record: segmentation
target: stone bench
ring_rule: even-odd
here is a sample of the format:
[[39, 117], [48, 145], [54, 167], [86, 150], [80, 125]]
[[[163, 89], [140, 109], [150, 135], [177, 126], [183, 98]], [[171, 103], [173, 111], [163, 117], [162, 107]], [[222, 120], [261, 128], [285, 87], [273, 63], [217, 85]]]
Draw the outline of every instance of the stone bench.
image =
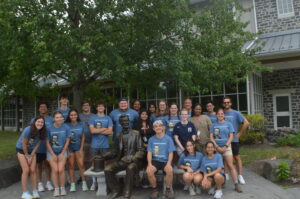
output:
[[[98, 188], [96, 194], [98, 196], [106, 196], [107, 194], [107, 188], [106, 184], [104, 171], [96, 172], [92, 171], [93, 167], [91, 167], [83, 173], [85, 174], [83, 175], [91, 177], [96, 177], [97, 179]], [[184, 173], [184, 170], [176, 167], [174, 167], [173, 170], [174, 175], [180, 175]], [[124, 177], [126, 176], [126, 172], [124, 169], [116, 174], [119, 177]], [[145, 175], [145, 170], [141, 170], [139, 173], [140, 178], [141, 177]], [[163, 180], [163, 193], [164, 193], [166, 188], [165, 183], [165, 177]], [[164, 176], [162, 171], [160, 171], [155, 175], [160, 176]], [[172, 190], [173, 192], [173, 189]]]

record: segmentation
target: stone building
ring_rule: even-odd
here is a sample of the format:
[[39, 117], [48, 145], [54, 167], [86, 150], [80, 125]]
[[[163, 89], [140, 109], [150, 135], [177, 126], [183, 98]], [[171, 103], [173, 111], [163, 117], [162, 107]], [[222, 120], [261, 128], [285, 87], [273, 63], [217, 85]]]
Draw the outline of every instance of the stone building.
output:
[[[254, 73], [248, 76], [245, 82], [235, 85], [224, 85], [222, 92], [218, 93], [209, 92], [192, 95], [181, 90], [176, 84], [161, 88], [156, 91], [144, 90], [131, 91], [129, 94], [125, 89], [119, 88], [109, 88], [103, 89], [103, 92], [116, 98], [123, 97], [127, 97], [130, 99], [141, 99], [144, 107], [148, 107], [151, 102], [157, 104], [159, 99], [165, 99], [169, 102], [176, 102], [181, 106], [185, 97], [190, 97], [194, 103], [198, 102], [203, 104], [208, 100], [213, 100], [218, 106], [226, 94], [233, 99], [234, 108], [244, 113], [262, 113], [268, 120], [268, 127], [276, 129], [282, 127], [287, 127], [300, 129], [300, 22], [300, 0], [240, 0], [241, 4], [246, 8], [252, 8], [251, 11], [244, 14], [242, 20], [250, 22], [246, 29], [251, 32], [260, 33], [258, 39], [265, 43], [264, 47], [256, 54], [257, 58], [266, 66], [272, 68], [272, 72]], [[6, 106], [1, 107], [0, 116], [0, 126], [4, 129], [12, 129], [21, 128], [27, 125], [29, 120], [36, 115], [37, 109], [38, 97], [34, 102], [18, 98], [12, 98]], [[50, 113], [57, 109], [58, 101], [56, 97], [53, 99], [47, 99], [50, 106]], [[190, 4], [200, 10], [202, 5], [206, 3], [206, 0], [190, 0]], [[245, 44], [245, 48], [256, 48], [255, 42], [250, 42]], [[61, 81], [57, 84], [67, 86], [66, 82]], [[114, 106], [108, 107], [108, 112], [112, 110]]]

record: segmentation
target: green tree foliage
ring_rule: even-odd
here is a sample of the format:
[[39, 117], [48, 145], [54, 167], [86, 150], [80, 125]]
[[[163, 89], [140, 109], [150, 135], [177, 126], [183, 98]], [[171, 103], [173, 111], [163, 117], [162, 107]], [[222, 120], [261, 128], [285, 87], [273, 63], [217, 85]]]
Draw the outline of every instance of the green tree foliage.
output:
[[[83, 97], [85, 88], [91, 83], [106, 79], [111, 80], [118, 86], [130, 89], [141, 87], [156, 88], [161, 81], [168, 82], [178, 82], [180, 87], [188, 91], [219, 88], [222, 83], [227, 82], [233, 83], [244, 79], [248, 73], [262, 69], [253, 57], [255, 50], [242, 50], [243, 45], [254, 38], [253, 34], [243, 31], [247, 24], [240, 22], [240, 15], [244, 10], [233, 0], [216, 0], [210, 1], [200, 14], [196, 14], [189, 6], [189, 1], [183, 0], [113, 0], [109, 1], [91, 0], [30, 0], [26, 1], [12, 0], [2, 0], [0, 4], [1, 48], [0, 56], [1, 74], [8, 74], [1, 83], [8, 91], [12, 90], [19, 95], [37, 95], [40, 91], [40, 82], [49, 78], [66, 80], [72, 86], [74, 106], [78, 107]], [[238, 12], [231, 12], [234, 6]]]

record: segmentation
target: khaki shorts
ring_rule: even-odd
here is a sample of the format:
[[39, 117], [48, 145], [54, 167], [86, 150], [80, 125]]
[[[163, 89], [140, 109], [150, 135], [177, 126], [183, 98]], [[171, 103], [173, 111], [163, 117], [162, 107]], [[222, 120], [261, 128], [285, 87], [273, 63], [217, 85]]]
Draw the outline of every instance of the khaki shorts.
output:
[[233, 156], [232, 149], [231, 145], [229, 145], [225, 152], [221, 155], [226, 156], [232, 156], [232, 154]]

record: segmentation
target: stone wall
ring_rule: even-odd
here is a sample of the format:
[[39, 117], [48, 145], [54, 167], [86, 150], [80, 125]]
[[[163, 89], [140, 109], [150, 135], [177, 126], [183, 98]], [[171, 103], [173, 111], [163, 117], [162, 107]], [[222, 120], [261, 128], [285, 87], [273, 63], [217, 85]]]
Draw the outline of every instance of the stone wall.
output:
[[263, 32], [264, 33], [278, 32], [288, 30], [295, 29], [299, 29], [300, 27], [300, 0], [293, 0], [294, 12], [294, 16], [290, 17], [282, 18], [278, 18], [278, 16], [277, 5], [276, 0], [255, 0], [256, 11], [257, 21], [258, 30]]
[[293, 128], [300, 129], [300, 68], [295, 69], [279, 70], [273, 72], [269, 72], [263, 73], [263, 89], [264, 111], [264, 116], [269, 120], [268, 127], [270, 128], [274, 128], [273, 111], [273, 95], [274, 91], [279, 90], [285, 90], [292, 89], [291, 96], [292, 119]]

